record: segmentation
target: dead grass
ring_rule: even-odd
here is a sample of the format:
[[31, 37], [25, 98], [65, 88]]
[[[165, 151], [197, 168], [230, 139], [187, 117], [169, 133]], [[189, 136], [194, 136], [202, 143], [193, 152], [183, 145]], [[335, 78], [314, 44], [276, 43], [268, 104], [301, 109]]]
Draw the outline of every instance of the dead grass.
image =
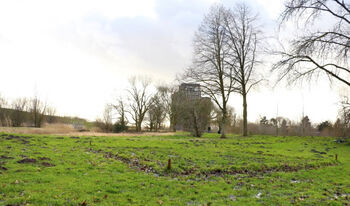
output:
[[156, 136], [173, 135], [176, 133], [170, 132], [162, 132], [160, 133], [152, 132], [134, 133], [136, 132], [128, 133], [108, 133], [89, 131], [91, 132], [80, 132], [74, 129], [71, 125], [63, 124], [49, 124], [51, 125], [46, 125], [42, 128], [24, 127], [0, 127], [0, 132], [10, 133], [23, 134], [46, 134], [61, 135], [82, 136], [140, 136], [138, 135], [147, 136]]
[[65, 134], [73, 132], [75, 132], [74, 128], [70, 125], [64, 124], [46, 124], [48, 125], [43, 125], [45, 126], [41, 128], [27, 127], [0, 127], [0, 132], [12, 133], [25, 134], [57, 134], [55, 133]]

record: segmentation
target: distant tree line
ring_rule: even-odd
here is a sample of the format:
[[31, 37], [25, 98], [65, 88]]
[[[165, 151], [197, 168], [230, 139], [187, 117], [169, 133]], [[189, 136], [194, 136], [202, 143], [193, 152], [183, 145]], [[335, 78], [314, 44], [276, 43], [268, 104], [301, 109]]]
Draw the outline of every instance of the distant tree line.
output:
[[350, 111], [339, 110], [339, 116], [333, 124], [331, 121], [324, 121], [318, 124], [313, 124], [308, 116], [304, 116], [300, 121], [292, 121], [287, 118], [281, 117], [274, 118], [268, 119], [265, 116], [260, 119], [258, 124], [251, 123], [252, 133], [255, 134], [261, 134], [281, 136], [323, 136], [346, 137], [346, 138], [350, 137]]
[[[210, 100], [205, 101], [200, 99], [196, 100], [193, 100], [181, 94], [178, 90], [178, 86], [162, 85], [152, 86], [152, 82], [149, 78], [143, 77], [132, 77], [129, 81], [129, 86], [125, 90], [127, 95], [117, 97], [116, 103], [106, 104], [103, 117], [96, 120], [96, 124], [103, 132], [122, 132], [129, 131], [140, 132], [144, 131], [157, 132], [166, 130], [175, 132], [177, 124], [181, 123], [184, 127], [184, 131], [190, 131], [195, 136], [200, 136], [206, 130], [211, 118], [211, 113], [213, 108]], [[169, 124], [169, 127], [165, 126]]]
[[[40, 128], [46, 123], [50, 124], [57, 123], [74, 124], [85, 125], [88, 123], [85, 119], [74, 117], [62, 117], [56, 115], [56, 109], [48, 104], [37, 96], [30, 98], [17, 98], [9, 102], [5, 97], [0, 94], [0, 126], [5, 127], [20, 127], [24, 126], [29, 127], [35, 127]], [[84, 125], [80, 128], [83, 129]]]

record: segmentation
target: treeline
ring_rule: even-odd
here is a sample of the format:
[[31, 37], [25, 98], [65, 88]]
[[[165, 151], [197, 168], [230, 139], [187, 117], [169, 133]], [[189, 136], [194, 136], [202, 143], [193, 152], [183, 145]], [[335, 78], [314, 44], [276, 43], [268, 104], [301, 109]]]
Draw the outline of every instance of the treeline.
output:
[[0, 95], [0, 126], [5, 127], [20, 127], [24, 126], [29, 127], [42, 127], [46, 123], [50, 124], [57, 123], [69, 124], [73, 125], [76, 129], [84, 129], [88, 122], [84, 119], [76, 117], [62, 117], [56, 115], [56, 109], [40, 99], [40, 98], [36, 96], [32, 98], [17, 98], [10, 102], [4, 97]]
[[179, 91], [179, 85], [164, 85], [152, 86], [152, 81], [146, 77], [132, 77], [129, 81], [129, 86], [125, 89], [126, 95], [117, 97], [117, 101], [106, 105], [102, 117], [95, 120], [95, 124], [102, 132], [117, 132], [132, 131], [137, 132], [148, 131], [152, 132], [167, 131], [175, 131], [179, 130], [190, 131], [195, 136], [201, 136], [210, 123], [213, 116], [218, 116], [214, 110], [214, 106], [209, 98], [205, 98], [199, 97], [195, 99]]
[[333, 124], [331, 121], [326, 121], [316, 124], [312, 123], [308, 116], [303, 117], [300, 121], [292, 121], [287, 118], [281, 117], [274, 118], [268, 119], [265, 116], [260, 119], [259, 123], [249, 123], [249, 129], [252, 134], [260, 134], [282, 136], [323, 136], [346, 137], [350, 137], [350, 129], [349, 131], [350, 126], [348, 121], [342, 118], [338, 118]]
[[[130, 81], [129, 87], [126, 90], [126, 95], [118, 97], [114, 104], [107, 104], [104, 111], [103, 118], [97, 119], [94, 125], [104, 132], [119, 132], [132, 131], [137, 132], [148, 131], [152, 132], [181, 130], [191, 132], [193, 136], [200, 137], [203, 132], [212, 132], [219, 133], [223, 130], [222, 117], [222, 111], [206, 97], [193, 98], [180, 91], [179, 85], [174, 86], [164, 85], [153, 87], [150, 79], [137, 77], [133, 77]], [[268, 119], [265, 115], [255, 123], [248, 122], [249, 135], [258, 134], [285, 136], [325, 136], [350, 137], [350, 105], [345, 97], [341, 103], [341, 108], [339, 111], [339, 117], [335, 123], [328, 121], [322, 122], [318, 124], [312, 123], [309, 117], [305, 116], [299, 121], [292, 121], [284, 117], [276, 117]], [[225, 132], [238, 134], [243, 132], [244, 127], [244, 122], [235, 111], [233, 107], [228, 106], [225, 123]]]

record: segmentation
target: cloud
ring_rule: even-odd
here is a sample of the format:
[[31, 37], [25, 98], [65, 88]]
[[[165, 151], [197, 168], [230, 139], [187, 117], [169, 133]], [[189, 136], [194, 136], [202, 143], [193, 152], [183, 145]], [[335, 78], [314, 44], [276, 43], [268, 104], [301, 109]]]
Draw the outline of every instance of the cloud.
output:
[[[14, 0], [12, 1], [0, 1], [0, 67], [2, 79], [0, 83], [0, 91], [11, 98], [33, 95], [35, 86], [43, 97], [54, 103], [62, 114], [83, 116], [92, 120], [102, 113], [105, 103], [113, 100], [114, 96], [120, 94], [125, 87], [129, 76], [134, 75], [143, 75], [154, 76], [155, 82], [159, 79], [166, 82], [172, 81], [175, 75], [191, 64], [193, 35], [210, 7], [214, 2], [222, 2], [225, 6], [232, 7], [236, 1], [232, 0], [127, 0], [73, 0], [48, 1], [44, 0]], [[265, 22], [269, 21], [277, 15], [280, 1], [249, 0], [248, 3], [261, 13]], [[235, 98], [233, 103], [240, 107], [241, 103]], [[265, 105], [256, 108], [268, 107], [269, 101]], [[254, 120], [256, 115], [249, 118]]]

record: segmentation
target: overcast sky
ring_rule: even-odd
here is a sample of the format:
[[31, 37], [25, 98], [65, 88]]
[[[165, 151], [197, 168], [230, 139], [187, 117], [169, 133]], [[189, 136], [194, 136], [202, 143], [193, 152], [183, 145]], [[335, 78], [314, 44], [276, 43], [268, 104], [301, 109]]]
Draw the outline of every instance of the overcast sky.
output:
[[[78, 116], [92, 120], [101, 115], [105, 104], [113, 101], [116, 96], [122, 94], [131, 75], [148, 75], [156, 82], [172, 82], [177, 74], [182, 72], [191, 62], [193, 36], [209, 7], [217, 1], [231, 8], [237, 1], [231, 0], [220, 1], [210, 0], [58, 0], [0, 0], [0, 93], [11, 100], [17, 97], [29, 97], [37, 93], [51, 105], [56, 107], [59, 115]], [[334, 121], [337, 116], [340, 89], [336, 85], [331, 88], [327, 81], [321, 81], [316, 85], [285, 88], [286, 84], [281, 84], [275, 89], [271, 88], [273, 82], [252, 92], [248, 98], [248, 121], [255, 121], [261, 116], [274, 117], [278, 111], [278, 115], [287, 117], [293, 120], [300, 120], [303, 111], [315, 122], [330, 120]], [[283, 7], [283, 0], [250, 0], [246, 2], [258, 12], [264, 29], [271, 36], [277, 27], [276, 20]], [[241, 114], [241, 97], [232, 95], [230, 103]], [[263, 66], [268, 70], [268, 63]]]

